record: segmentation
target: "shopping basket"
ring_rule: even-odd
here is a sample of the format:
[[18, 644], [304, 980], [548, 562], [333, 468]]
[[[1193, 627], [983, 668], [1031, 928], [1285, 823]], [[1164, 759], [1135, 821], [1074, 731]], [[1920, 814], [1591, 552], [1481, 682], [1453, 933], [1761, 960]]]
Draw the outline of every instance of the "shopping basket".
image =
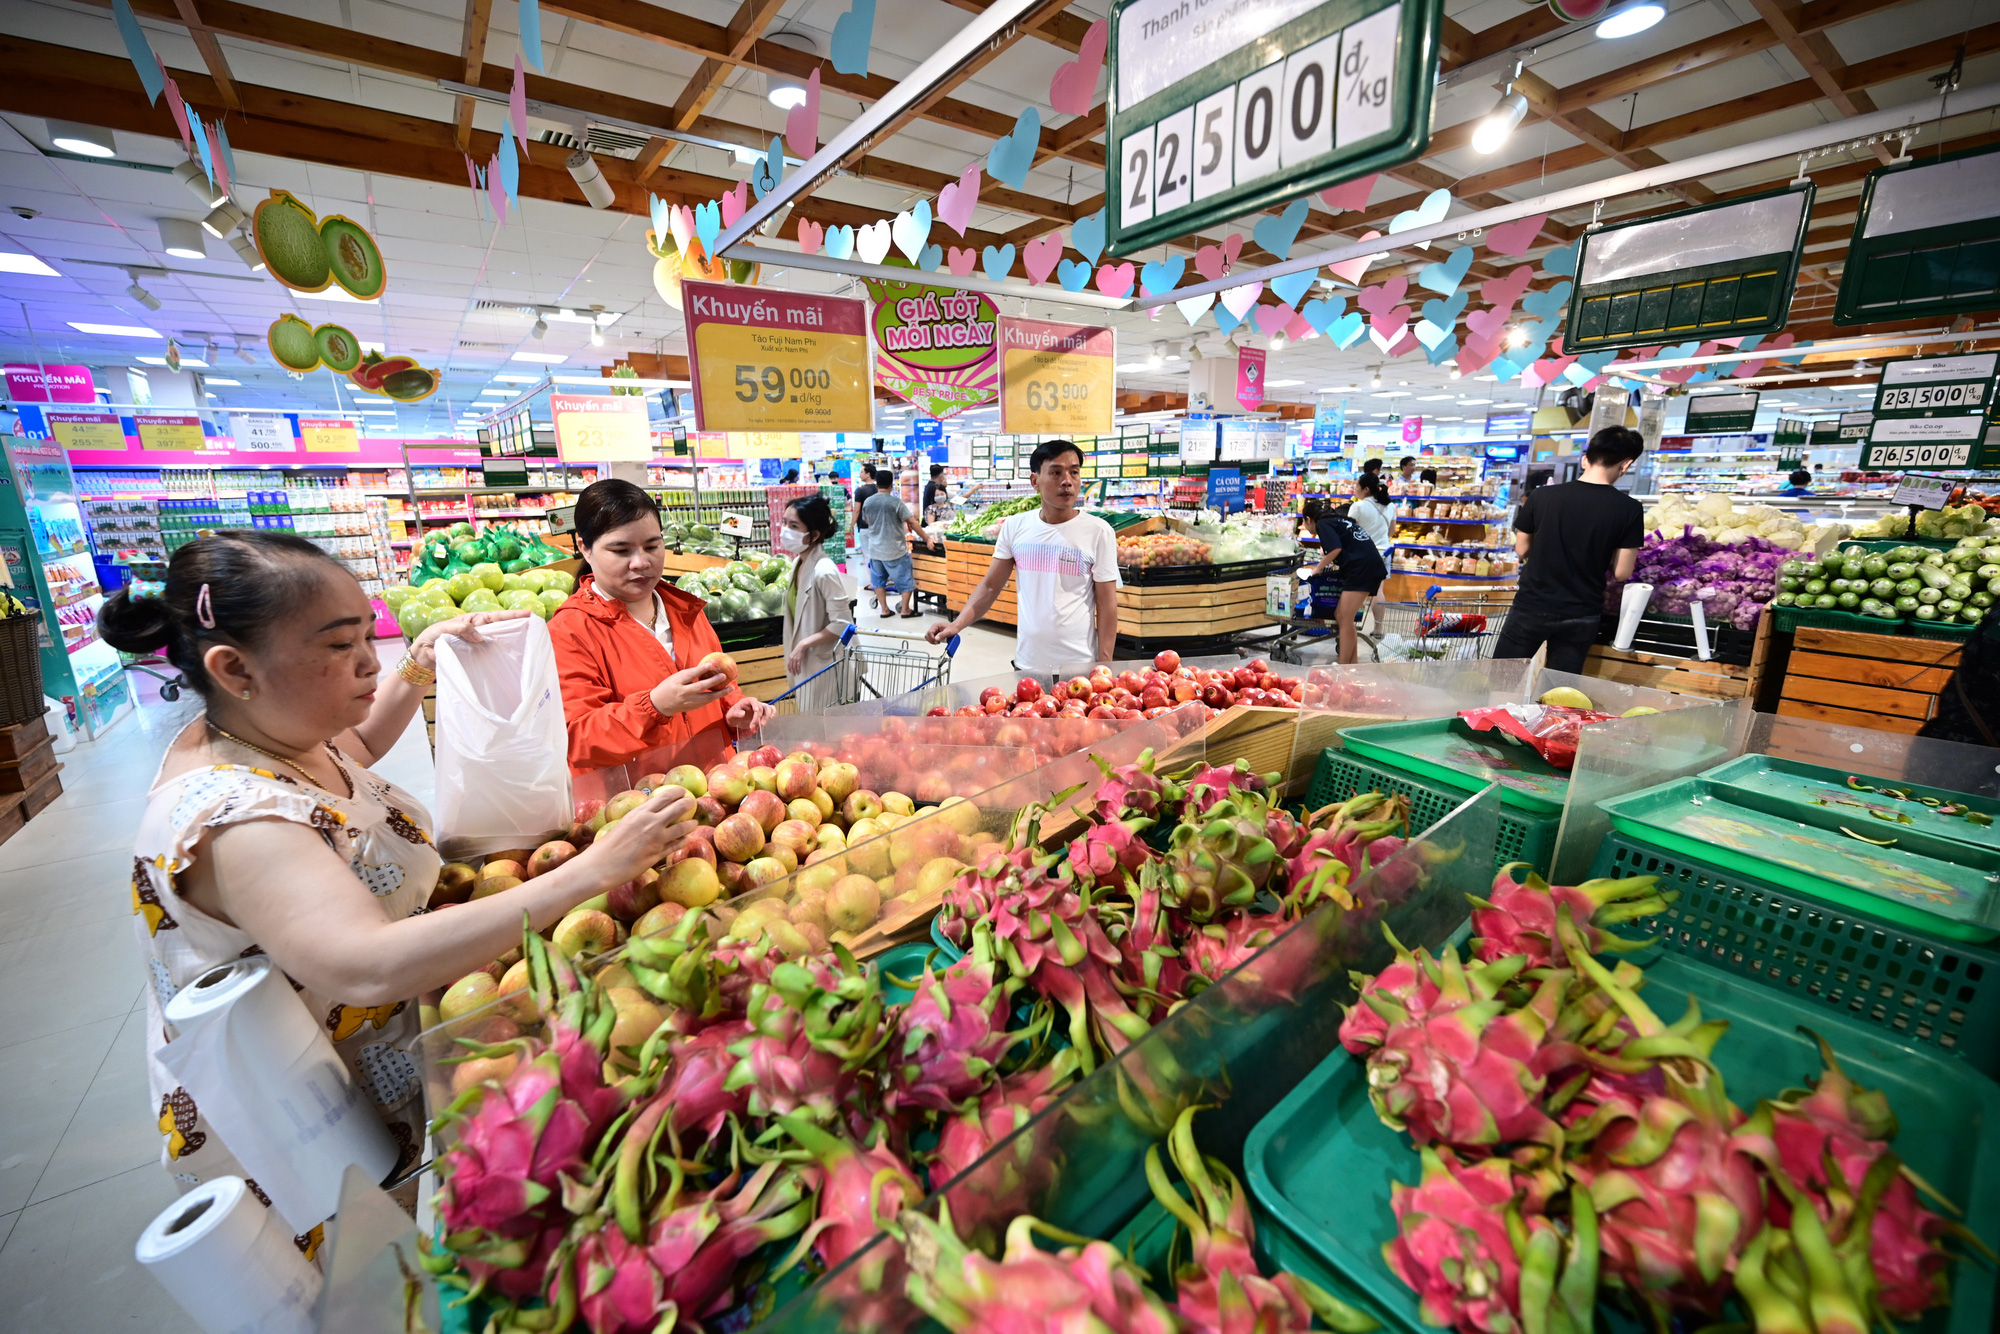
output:
[[1360, 637], [1375, 661], [1473, 659], [1490, 656], [1513, 599], [1514, 587], [1451, 587], [1431, 585], [1420, 602], [1388, 602], [1378, 599], [1370, 605]]
[[[862, 629], [850, 623], [838, 643], [833, 661], [771, 701], [779, 713], [810, 712], [858, 702], [864, 698], [884, 699], [948, 683], [952, 661], [961, 639], [955, 634], [944, 644], [941, 656], [931, 656], [924, 633]], [[865, 647], [855, 642], [863, 636], [901, 642], [894, 648]]]

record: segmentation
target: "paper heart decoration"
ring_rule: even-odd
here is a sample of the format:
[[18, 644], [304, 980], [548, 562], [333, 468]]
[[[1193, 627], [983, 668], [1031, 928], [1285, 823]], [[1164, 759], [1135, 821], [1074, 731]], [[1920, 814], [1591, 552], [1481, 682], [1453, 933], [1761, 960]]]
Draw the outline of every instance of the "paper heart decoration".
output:
[[943, 186], [937, 197], [936, 217], [963, 237], [978, 200], [982, 172], [978, 162], [967, 165], [957, 181]]
[[1580, 360], [1568, 366], [1562, 373], [1563, 378], [1580, 387], [1595, 378], [1594, 372], [1581, 364]]
[[1510, 310], [1531, 285], [1534, 275], [1533, 265], [1521, 265], [1507, 275], [1484, 282], [1480, 289], [1482, 297], [1499, 309]]
[[[1358, 284], [1365, 270], [1382, 256], [1371, 255], [1334, 264], [1328, 266], [1329, 271], [1350, 284]], [[1381, 238], [1382, 232], [1371, 230], [1364, 233], [1359, 239], [1365, 241]]]
[[1185, 271], [1186, 263], [1185, 257], [1176, 256], [1166, 260], [1149, 261], [1141, 270], [1139, 281], [1144, 292], [1153, 295], [1166, 294], [1177, 287]]
[[1280, 215], [1261, 218], [1253, 228], [1253, 235], [1258, 245], [1281, 261], [1287, 259], [1301, 227], [1308, 213], [1309, 205], [1306, 198], [1300, 197], [1291, 201]]
[[1363, 289], [1356, 297], [1357, 305], [1374, 316], [1381, 316], [1401, 303], [1408, 290], [1408, 281], [1406, 275], [1398, 275], [1381, 284]]
[[1239, 256], [1244, 243], [1244, 237], [1239, 233], [1232, 233], [1221, 242], [1225, 270], [1235, 264]]
[[1091, 110], [1105, 55], [1108, 37], [1108, 22], [1101, 19], [1091, 23], [1079, 45], [1077, 58], [1060, 66], [1052, 78], [1048, 100], [1055, 111], [1068, 115], [1085, 115]]
[[1187, 298], [1176, 302], [1176, 307], [1191, 326], [1196, 324], [1216, 302], [1213, 294], [1205, 294], [1198, 297]]
[[1487, 229], [1485, 241], [1489, 250], [1497, 254], [1518, 256], [1526, 254], [1538, 237], [1548, 215], [1544, 213]]
[[715, 200], [696, 204], [694, 211], [695, 232], [704, 250], [712, 253], [714, 240], [719, 234], [724, 224], [720, 205]]
[[801, 218], [797, 227], [797, 233], [802, 253], [813, 254], [819, 251], [824, 235], [824, 225]]
[[1036, 107], [1031, 104], [1024, 108], [1011, 132], [995, 141], [988, 153], [986, 167], [988, 174], [1017, 190], [1023, 187], [1036, 148], [1039, 144], [1040, 118]]
[[917, 262], [926, 244], [933, 223], [929, 200], [921, 200], [912, 209], [897, 213], [891, 223], [891, 235], [897, 249], [913, 263]]
[[819, 69], [816, 65], [807, 79], [805, 101], [787, 112], [785, 141], [796, 158], [808, 159], [817, 151], [820, 110], [820, 78]]
[[685, 205], [677, 205], [668, 211], [668, 229], [673, 237], [678, 251], [685, 251], [696, 232], [693, 214]]
[[1286, 307], [1294, 307], [1311, 287], [1316, 278], [1316, 270], [1305, 270], [1298, 273], [1286, 275], [1270, 280], [1270, 289]]
[[1412, 312], [1409, 306], [1399, 306], [1385, 313], [1374, 316], [1370, 322], [1372, 335], [1385, 344], [1393, 344], [1400, 340], [1408, 329], [1408, 323]]
[[915, 260], [916, 267], [924, 271], [936, 271], [944, 262], [945, 258], [943, 248], [939, 245], [934, 243], [926, 246]]
[[875, 14], [876, 0], [854, 0], [850, 10], [836, 18], [830, 42], [830, 60], [837, 72], [859, 76], [867, 76]]
[[1560, 318], [1567, 309], [1574, 286], [1569, 281], [1563, 281], [1544, 291], [1527, 293], [1521, 300], [1521, 308], [1527, 314], [1541, 321], [1552, 323]]
[[1439, 342], [1430, 346], [1425, 354], [1430, 365], [1437, 365], [1456, 356], [1459, 349], [1458, 341], [1455, 336], [1448, 335]]
[[1243, 316], [1237, 315], [1230, 311], [1226, 305], [1218, 305], [1215, 309], [1215, 317], [1219, 328], [1226, 335], [1230, 333], [1243, 322]]
[[1115, 265], [1106, 263], [1097, 269], [1094, 285], [1104, 294], [1119, 299], [1131, 292], [1136, 275], [1135, 265], [1128, 261]]
[[1470, 312], [1465, 318], [1465, 324], [1475, 343], [1482, 343], [1495, 340], [1501, 335], [1511, 314], [1509, 309], [1494, 307]]
[[1321, 191], [1320, 198], [1330, 210], [1337, 212], [1363, 209], [1379, 174], [1371, 174]]
[[874, 223], [863, 226], [857, 230], [855, 243], [857, 252], [865, 263], [879, 264], [887, 257], [892, 241], [892, 225], [889, 219], [881, 219]]
[[1543, 271], [1552, 275], [1575, 276], [1578, 256], [1578, 243], [1552, 251], [1543, 256], [1541, 263]]
[[1016, 247], [1011, 242], [999, 248], [988, 246], [982, 251], [982, 266], [985, 276], [994, 281], [1004, 279], [1011, 271], [1016, 255]]
[[1060, 233], [1051, 233], [1026, 243], [1024, 251], [1024, 262], [1027, 274], [1031, 282], [1037, 284], [1045, 282], [1056, 267], [1062, 255], [1063, 245]]
[[1447, 215], [1451, 201], [1450, 190], [1440, 187], [1427, 195], [1417, 208], [1396, 214], [1391, 221], [1387, 232], [1392, 235], [1441, 221]]
[[1451, 325], [1440, 326], [1426, 318], [1419, 320], [1412, 330], [1419, 343], [1427, 349], [1434, 348], [1438, 342], [1451, 335]]
[[1211, 244], [1199, 246], [1194, 257], [1194, 267], [1201, 276], [1210, 281], [1219, 280], [1227, 271], [1228, 263], [1220, 246]]
[[1259, 331], [1269, 337], [1289, 326], [1293, 313], [1286, 307], [1275, 305], [1258, 305], [1253, 312], [1254, 321]]
[[1455, 359], [1462, 375], [1471, 375], [1483, 368], [1496, 356], [1497, 349], [1490, 345], [1483, 345], [1470, 341], [1463, 341]]
[[1421, 346], [1414, 333], [1406, 327], [1402, 332], [1400, 337], [1387, 350], [1387, 355], [1392, 358], [1399, 357], [1418, 350]]
[[1452, 252], [1442, 261], [1426, 265], [1419, 271], [1417, 279], [1419, 285], [1448, 297], [1456, 292], [1472, 262], [1473, 251], [1471, 246], [1462, 246]]
[[1341, 317], [1346, 305], [1344, 298], [1322, 298], [1308, 303], [1300, 309], [1300, 315], [1312, 328], [1326, 335], [1330, 326]]
[[1614, 360], [1617, 354], [1614, 350], [1580, 355], [1576, 359], [1576, 363], [1584, 368], [1590, 375], [1595, 376]]
[[1365, 334], [1367, 325], [1364, 317], [1359, 311], [1351, 311], [1328, 327], [1325, 331], [1326, 336], [1334, 342], [1336, 346], [1342, 350], [1349, 348]]
[[[655, 194], [648, 194], [649, 220], [656, 237], [664, 240], [671, 232], [669, 216], [673, 208]], [[478, 179], [476, 167], [469, 155], [465, 155], [470, 185], [476, 191], [483, 188]]]
[[1488, 364], [1487, 369], [1502, 383], [1513, 379], [1520, 374], [1522, 367], [1506, 357], [1496, 357]]
[[1449, 331], [1468, 304], [1468, 295], [1461, 291], [1448, 297], [1429, 300], [1422, 305], [1420, 312], [1423, 319], [1443, 331]]
[[825, 252], [831, 257], [843, 260], [850, 258], [855, 250], [855, 232], [852, 226], [838, 225], [827, 229], [825, 236]]
[[778, 185], [784, 173], [784, 138], [774, 136], [765, 155], [753, 164], [750, 184], [760, 200]]
[[[1657, 359], [1667, 360], [1698, 356], [1701, 345], [1699, 340], [1691, 340], [1682, 344], [1663, 347], [1656, 353]], [[1683, 384], [1694, 374], [1698, 367], [1689, 366], [1664, 369], [1655, 372], [1661, 379], [1670, 383]]]
[[1066, 291], [1074, 292], [1081, 291], [1089, 282], [1092, 276], [1092, 268], [1087, 262], [1064, 259], [1057, 265], [1057, 273], [1060, 284]]
[[[721, 218], [724, 226], [733, 226], [740, 218], [747, 207], [749, 185], [748, 181], [740, 181], [734, 188], [723, 195], [720, 201]], [[704, 246], [712, 250], [712, 246], [705, 239]]]
[[1104, 209], [1076, 221], [1072, 226], [1070, 242], [1091, 264], [1095, 264], [1101, 256], [1105, 241], [1106, 221]]
[[946, 267], [953, 275], [962, 277], [970, 275], [979, 262], [979, 252], [972, 248], [949, 247], [946, 253]]
[[1301, 314], [1291, 313], [1285, 331], [1289, 339], [1295, 340], [1314, 336], [1315, 332], [1314, 327]]
[[1227, 289], [1221, 295], [1221, 303], [1240, 323], [1256, 304], [1264, 286], [1262, 282], [1256, 282]]

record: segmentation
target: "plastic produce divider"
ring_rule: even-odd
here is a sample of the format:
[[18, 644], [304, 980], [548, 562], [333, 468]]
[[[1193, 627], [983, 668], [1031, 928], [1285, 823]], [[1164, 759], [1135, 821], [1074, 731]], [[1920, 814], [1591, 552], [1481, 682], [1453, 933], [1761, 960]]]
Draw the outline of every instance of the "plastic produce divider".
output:
[[[1010, 1219], [1024, 1212], [1085, 1236], [1110, 1237], [1152, 1199], [1144, 1175], [1144, 1155], [1187, 1106], [1208, 1106], [1196, 1124], [1202, 1150], [1240, 1169], [1243, 1143], [1258, 1120], [1336, 1047], [1342, 1003], [1354, 999], [1349, 970], [1378, 970], [1392, 958], [1378, 919], [1366, 920], [1328, 904], [1062, 1095], [921, 1207], [932, 1216], [944, 1201], [961, 1234], [994, 1251]], [[1371, 873], [1373, 886], [1401, 899], [1385, 919], [1407, 945], [1441, 946], [1469, 915], [1464, 895], [1489, 889], [1499, 790], [1491, 785]], [[927, 1318], [904, 1297], [901, 1245], [885, 1234], [755, 1328], [760, 1331], [854, 1331], [914, 1328]]]
[[1836, 768], [1864, 779], [1902, 780], [1977, 796], [2000, 797], [2000, 762], [1991, 748], [1830, 723], [1812, 719], [1759, 713], [1752, 716], [1743, 753], [1758, 753]]

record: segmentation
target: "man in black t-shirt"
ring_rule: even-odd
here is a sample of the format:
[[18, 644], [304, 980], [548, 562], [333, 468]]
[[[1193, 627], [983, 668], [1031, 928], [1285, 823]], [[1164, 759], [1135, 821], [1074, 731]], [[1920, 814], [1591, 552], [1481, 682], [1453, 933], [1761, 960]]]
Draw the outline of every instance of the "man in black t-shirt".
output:
[[1545, 643], [1547, 667], [1579, 675], [1602, 620], [1607, 572], [1621, 582], [1631, 577], [1644, 536], [1642, 505], [1613, 486], [1643, 454], [1642, 436], [1627, 427], [1606, 427], [1592, 437], [1585, 451], [1585, 466], [1580, 480], [1531, 490], [1515, 517], [1515, 549], [1525, 562], [1516, 596], [1494, 649], [1495, 658], [1529, 658]]

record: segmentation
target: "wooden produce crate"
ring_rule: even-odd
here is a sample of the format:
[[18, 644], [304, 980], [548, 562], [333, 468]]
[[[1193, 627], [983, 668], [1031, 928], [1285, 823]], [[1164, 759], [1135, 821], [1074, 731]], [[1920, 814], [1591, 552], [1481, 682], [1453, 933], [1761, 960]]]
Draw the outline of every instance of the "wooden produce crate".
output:
[[781, 644], [763, 647], [731, 651], [731, 656], [737, 664], [739, 673], [739, 686], [746, 695], [768, 702], [784, 692], [788, 687], [784, 664], [784, 650]]
[[46, 777], [54, 773], [59, 767], [55, 754], [53, 737], [46, 737], [43, 741], [18, 759], [0, 760], [0, 792], [21, 792], [31, 790]]
[[0, 760], [11, 761], [20, 761], [50, 738], [44, 715], [39, 715], [27, 722], [0, 729]]
[[1119, 635], [1148, 643], [1176, 638], [1207, 639], [1267, 624], [1265, 576], [1225, 583], [1175, 584], [1120, 588], [1117, 595]]
[[1935, 714], [1937, 694], [1948, 684], [1961, 652], [1960, 643], [1810, 627], [1796, 629], [1779, 696], [1776, 714], [1907, 734], [1915, 733]]
[[1721, 700], [1755, 698], [1769, 660], [1773, 617], [1760, 615], [1748, 664], [1732, 664], [1636, 651], [1620, 651], [1603, 644], [1592, 645], [1583, 674], [1672, 693]]
[[[947, 577], [946, 610], [955, 614], [967, 605], [974, 590], [990, 568], [996, 548], [993, 543], [972, 543], [947, 540], [945, 557]], [[1018, 624], [1017, 579], [1012, 575], [984, 619], [1012, 626]]]
[[934, 554], [922, 549], [912, 548], [912, 563], [917, 592], [947, 600], [949, 592], [949, 557], [942, 553]]
[[670, 580], [680, 576], [730, 564], [728, 559], [696, 553], [681, 553], [669, 551], [664, 554], [663, 573]]
[[61, 767], [58, 763], [24, 791], [13, 791], [0, 794], [0, 844], [4, 842], [23, 827], [28, 820], [48, 807], [62, 792], [59, 775]]

